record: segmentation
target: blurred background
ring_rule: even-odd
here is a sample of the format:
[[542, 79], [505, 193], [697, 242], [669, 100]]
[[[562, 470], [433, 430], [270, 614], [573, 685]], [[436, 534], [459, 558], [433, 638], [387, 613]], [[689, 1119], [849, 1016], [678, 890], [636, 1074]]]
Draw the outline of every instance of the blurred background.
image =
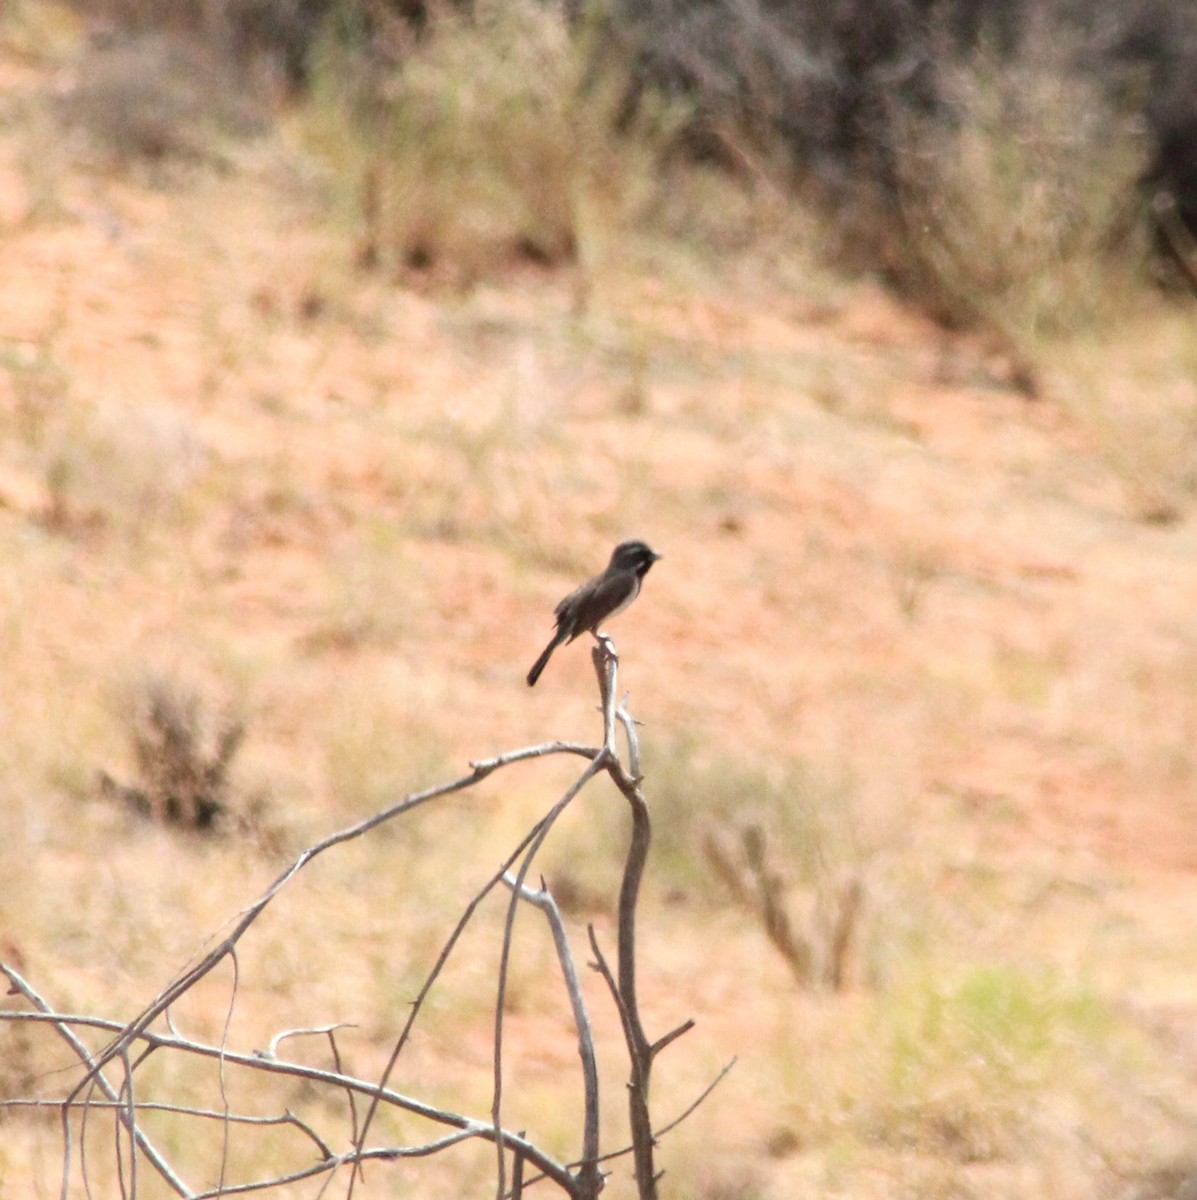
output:
[[[664, 1194], [718, 1200], [819, 1196], [1173, 1200], [1197, 1194], [1197, 794], [1197, 9], [1182, 0], [1107, 5], [1068, 0], [565, 0], [8, 0], [0, 24], [0, 951], [58, 1009], [129, 1020], [307, 845], [487, 756], [533, 742], [599, 739], [594, 677], [583, 641], [559, 651], [534, 692], [523, 677], [551, 631], [553, 605], [634, 535], [665, 555], [613, 632], [640, 734], [656, 836], [640, 916], [642, 1008], [651, 1038], [693, 1016], [698, 1025], [657, 1061], [653, 1110], [669, 1121], [736, 1055], [734, 1072], [659, 1148]], [[193, 1035], [251, 1052], [284, 1028], [340, 1023], [345, 1069], [377, 1078], [414, 996], [464, 905], [572, 779], [577, 766], [548, 759], [491, 778], [313, 862], [242, 942], [238, 985], [218, 970], [172, 1014]], [[566, 1159], [579, 1148], [576, 1043], [546, 930], [528, 914], [517, 924], [504, 1122]], [[392, 1082], [401, 1090], [477, 1117], [488, 1113], [499, 900], [479, 911]], [[609, 947], [628, 822], [622, 797], [599, 785], [576, 800], [537, 860], [583, 949], [587, 920]], [[38, 1195], [58, 1185], [57, 1115], [0, 1108], [0, 1195]], [[357, 1195], [491, 1195], [493, 1154], [467, 1147], [417, 1164], [375, 1164]], [[0, 1100], [62, 1095], [69, 1058], [46, 1031], [0, 1022]], [[238, 1111], [304, 1110], [341, 1149], [351, 1135], [345, 1109], [294, 1083], [229, 1078]], [[626, 1138], [621, 1034], [600, 980], [586, 980], [600, 1047], [606, 1144]], [[146, 1121], [197, 1188], [219, 1179], [222, 1134], [163, 1112]], [[311, 1161], [310, 1142], [260, 1128], [232, 1138], [228, 1178], [258, 1179]], [[139, 1074], [141, 1096], [220, 1109], [217, 1072], [155, 1058]], [[119, 1194], [110, 1130], [96, 1118], [87, 1169], [94, 1195]], [[374, 1128], [379, 1145], [424, 1136], [391, 1116]], [[630, 1163], [615, 1163], [608, 1195], [633, 1196]], [[324, 1065], [326, 1044], [288, 1051]]]

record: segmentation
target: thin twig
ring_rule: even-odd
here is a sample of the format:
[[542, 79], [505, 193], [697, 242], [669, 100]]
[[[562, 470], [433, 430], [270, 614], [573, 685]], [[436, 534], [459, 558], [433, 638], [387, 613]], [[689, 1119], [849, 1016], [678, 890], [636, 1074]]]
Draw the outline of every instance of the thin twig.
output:
[[497, 1175], [496, 1200], [501, 1200], [506, 1190], [506, 1166], [501, 1128], [503, 1016], [515, 916], [521, 892], [535, 856], [557, 820], [571, 802], [606, 765], [607, 754], [601, 750], [578, 778], [540, 821], [519, 866], [505, 920], [496, 991], [493, 1054], [494, 1071], [491, 1113], [496, 1135]]
[[[354, 1146], [359, 1145], [359, 1119], [355, 1093], [351, 1090], [347, 1090], [346, 1095], [350, 1118], [351, 1134], [351, 1141]], [[330, 1046], [334, 1064], [338, 1074], [344, 1074], [340, 1051], [336, 1039], [336, 1026], [327, 1029], [326, 1033]]]
[[[599, 1082], [592, 1029], [581, 985], [559, 907], [542, 878], [539, 891], [524, 886], [516, 892], [524, 900], [543, 912], [549, 924], [564, 982], [569, 996], [578, 1038], [578, 1047], [582, 1065], [584, 1093], [583, 1139], [580, 1176], [581, 1194], [597, 1196], [602, 1184], [596, 1167], [600, 1141]], [[514, 891], [518, 886], [516, 880], [508, 874], [504, 880]], [[512, 1195], [517, 1195], [523, 1190], [513, 1178]], [[523, 1158], [517, 1155], [516, 1166], [522, 1176]]]
[[639, 744], [636, 727], [639, 723], [630, 714], [627, 709], [629, 698], [625, 693], [624, 698], [616, 710], [615, 715], [619, 722], [623, 726], [628, 747], [628, 765], [631, 778], [638, 783], [642, 777]]
[[125, 1099], [124, 1119], [113, 1123], [113, 1135], [118, 1181], [122, 1197], [137, 1196], [137, 1152], [135, 1139], [129, 1136], [129, 1179], [126, 1185], [124, 1160], [122, 1148], [122, 1131], [133, 1128], [135, 1120], [135, 1105], [133, 1085], [133, 1071], [127, 1049], [122, 1052], [121, 1059], [124, 1069], [124, 1076], [120, 1092]]
[[[173, 1050], [219, 1061], [222, 1055], [228, 1064], [277, 1075], [302, 1079], [318, 1085], [352, 1091], [463, 1132], [469, 1136], [494, 1142], [495, 1134], [491, 1122], [477, 1120], [421, 1102], [372, 1082], [320, 1068], [256, 1054], [244, 1054], [219, 1046], [142, 1030], [137, 1037], [155, 1050]], [[571, 1175], [555, 1161], [533, 1144], [513, 1133], [504, 1130], [503, 1139], [519, 1151], [542, 1172], [569, 1193], [573, 1183]], [[112, 1030], [122, 1028], [118, 1023], [88, 1017], [86, 1025]], [[23, 990], [28, 987], [12, 967], [0, 963], [0, 969]], [[111, 1101], [117, 1101], [117, 1096], [101, 1073], [94, 1076]], [[57, 1104], [67, 1120], [72, 1107], [89, 1103], [68, 1099]], [[401, 1148], [382, 1152], [362, 1152], [367, 1157], [404, 1157]], [[149, 1158], [152, 1148], [138, 1128], [138, 1143]], [[67, 1019], [59, 1014], [46, 1014], [57, 1029]], [[175, 1189], [179, 1195], [193, 1197], [193, 1191], [184, 1184]], [[355, 1152], [337, 1157], [338, 1164], [353, 1162]], [[64, 1035], [75, 1036], [68, 1028]]]
[[694, 1027], [695, 1022], [692, 1018], [687, 1020], [652, 1043], [649, 1048], [651, 1056], [654, 1058], [676, 1039], [688, 1032]]
[[598, 942], [593, 923], [587, 925], [588, 936], [595, 959], [591, 966], [603, 979], [615, 1005], [624, 1030], [625, 1041], [630, 1043], [632, 1036], [628, 1015], [618, 986]]
[[[225, 1054], [236, 1000], [239, 991], [240, 963], [238, 952], [235, 946], [228, 951], [233, 973], [233, 978], [220, 1041], [221, 1055], [218, 1067], [218, 1078], [221, 1101], [226, 1112], [231, 1111], [231, 1104], [228, 1098]], [[219, 1179], [220, 1188], [225, 1187], [230, 1149], [231, 1125], [226, 1121], [222, 1127], [222, 1136]]]
[[487, 1136], [490, 1127], [484, 1126], [451, 1134], [420, 1146], [408, 1147], [383, 1147], [360, 1151], [356, 1150], [340, 1155], [334, 1155], [312, 1166], [285, 1175], [233, 1185], [196, 1194], [189, 1200], [216, 1200], [221, 1197], [277, 1188], [336, 1171], [347, 1165], [371, 1161], [396, 1161], [433, 1155], [470, 1139]]
[[[481, 902], [498, 883], [535, 837], [540, 827], [539, 821], [525, 836], [496, 872], [470, 902], [455, 926], [411, 1006], [411, 1010], [380, 1078], [380, 1087], [385, 1086], [409, 1037], [418, 1013], [445, 965], [456, 944]], [[378, 1099], [372, 1099], [363, 1121], [361, 1134], [356, 1144], [360, 1149], [368, 1132], [378, 1105]], [[351, 1200], [359, 1172], [355, 1162], [347, 1193], [347, 1200]]]
[[[107, 1098], [115, 1103], [119, 1102], [118, 1094], [101, 1071], [96, 1066], [89, 1050], [75, 1034], [65, 1018], [53, 1012], [47, 1001], [13, 968], [0, 961], [0, 971], [8, 978], [13, 989], [25, 997], [54, 1028], [89, 1070], [89, 1074]], [[179, 1196], [190, 1196], [192, 1192], [140, 1128], [134, 1125], [130, 1132], [145, 1155], [171, 1189]], [[63, 1142], [63, 1171], [61, 1187], [61, 1200], [67, 1200], [72, 1141], [70, 1122], [70, 1102], [62, 1102], [60, 1107]], [[93, 1021], [95, 1027], [105, 1027], [104, 1023]], [[116, 1027], [114, 1023], [107, 1023], [107, 1027]]]
[[[206, 1120], [223, 1121], [250, 1126], [268, 1126], [291, 1125], [310, 1138], [322, 1158], [331, 1157], [333, 1152], [329, 1146], [309, 1124], [289, 1110], [274, 1116], [241, 1114], [154, 1101], [137, 1101], [133, 1107], [138, 1113], [160, 1112]], [[61, 1109], [61, 1101], [47, 1099], [13, 1098], [0, 1101], [0, 1108]], [[128, 1105], [123, 1101], [93, 1100], [88, 1102], [90, 1108], [101, 1111], [127, 1109]]]
[[[739, 1060], [734, 1056], [719, 1072], [695, 1100], [690, 1103], [677, 1117], [653, 1132], [654, 1141], [658, 1141], [682, 1123], [703, 1103], [730, 1072]], [[635, 1146], [629, 1143], [621, 1148], [606, 1152], [598, 1157], [598, 1164], [608, 1163], [633, 1153]], [[545, 1176], [539, 1175], [525, 1181], [527, 1187], [543, 1180]], [[576, 1169], [581, 1165], [578, 1161], [566, 1164], [568, 1169]]]
[[356, 1023], [338, 1022], [321, 1026], [311, 1027], [303, 1027], [281, 1031], [274, 1036], [269, 1043], [267, 1051], [263, 1052], [266, 1057], [276, 1057], [279, 1045], [285, 1040], [298, 1037], [313, 1036], [328, 1036], [343, 1028], [357, 1028]]

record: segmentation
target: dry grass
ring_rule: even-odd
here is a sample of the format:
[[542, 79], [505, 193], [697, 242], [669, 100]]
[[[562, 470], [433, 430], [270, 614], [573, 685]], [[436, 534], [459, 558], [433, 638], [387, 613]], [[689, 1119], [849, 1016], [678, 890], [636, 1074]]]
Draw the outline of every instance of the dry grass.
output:
[[1197, 344], [1190, 313], [1183, 308], [1130, 309], [1121, 321], [1095, 335], [1078, 336], [1055, 348], [1046, 374], [1054, 393], [1085, 432], [1097, 452], [1123, 482], [1129, 504], [1143, 520], [1164, 523], [1177, 521], [1187, 512], [1197, 487], [1197, 426], [1193, 418], [1197, 359]]
[[[594, 737], [593, 686], [585, 647], [566, 647], [535, 693], [521, 685], [557, 601], [625, 532], [646, 535], [666, 556], [614, 633], [646, 736], [646, 789], [658, 812], [659, 846], [643, 919], [645, 1018], [657, 1032], [692, 1014], [699, 1022], [654, 1078], [663, 1116], [678, 1110], [734, 1052], [741, 1062], [725, 1086], [661, 1151], [679, 1194], [718, 1196], [1128, 1196], [1182, 1176], [1196, 1118], [1192, 936], [1195, 555], [1187, 522], [1151, 526], [1112, 455], [1168, 451], [1157, 476], [1179, 514], [1192, 504], [1180, 437], [1194, 354], [1185, 318], [1146, 307], [1132, 338], [1066, 342], [1038, 407], [995, 385], [985, 353], [818, 266], [811, 223], [770, 210], [729, 265], [727, 216], [763, 210], [696, 176], [692, 195], [717, 209], [691, 238], [663, 239], [674, 213], [645, 224], [581, 313], [571, 279], [519, 267], [468, 294], [421, 295], [355, 269], [320, 175], [280, 138], [177, 195], [33, 156], [21, 123], [0, 126], [0, 228], [11, 282], [0, 347], [0, 639], [5, 664], [0, 755], [0, 949], [65, 1008], [133, 1012], [277, 871], [277, 856], [235, 839], [207, 846], [93, 801], [96, 768], [131, 766], [112, 696], [146, 669], [233, 697], [253, 730], [236, 762], [245, 789], [267, 788], [288, 850], [462, 767], [468, 757], [548, 737]], [[409, 997], [464, 896], [560, 786], [559, 775], [526, 772], [319, 865], [247, 945], [233, 1039], [250, 1048], [284, 1026], [354, 1020], [345, 1047], [363, 1071], [377, 1070]], [[855, 987], [835, 996], [797, 987], [756, 922], [725, 901], [694, 847], [706, 821], [759, 822], [799, 892], [842, 864], [865, 869], [871, 917]], [[567, 1145], [573, 1128], [557, 1085], [575, 1064], [542, 932], [522, 925], [513, 1043], [526, 1124]], [[416, 1084], [486, 1106], [488, 926], [453, 979], [412, 1067]], [[568, 818], [544, 863], [579, 882], [578, 910], [605, 924], [623, 832], [620, 798], [596, 792]], [[5, 1117], [0, 1181], [20, 1194], [52, 1186], [53, 1131]], [[61, 1060], [0, 1028], [0, 1084], [11, 1090]], [[224, 978], [197, 996], [185, 1019], [198, 1031], [219, 1031], [230, 997]], [[0, 69], [5, 104], [32, 104], [42, 78]], [[433, 1166], [419, 1194], [462, 1195], [462, 1176]], [[620, 1071], [615, 1022], [602, 1031], [603, 1061]], [[95, 1192], [116, 1189], [97, 1144]], [[176, 1077], [170, 1084], [198, 1096], [210, 1080]], [[1100, 412], [1126, 416], [1103, 443]], [[388, 1170], [373, 1171], [371, 1191], [398, 1186]], [[57, 216], [38, 205], [51, 176]]]

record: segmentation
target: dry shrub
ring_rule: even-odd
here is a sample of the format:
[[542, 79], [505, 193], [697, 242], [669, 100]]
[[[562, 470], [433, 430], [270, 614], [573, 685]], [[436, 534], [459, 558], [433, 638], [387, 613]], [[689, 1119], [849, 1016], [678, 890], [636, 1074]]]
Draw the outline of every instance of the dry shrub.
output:
[[956, 322], [978, 323], [995, 331], [1025, 360], [1041, 339], [1071, 335], [1112, 316], [1125, 301], [1124, 289], [1134, 284], [1143, 260], [1145, 223], [1141, 221], [1136, 189], [1146, 161], [1146, 142], [1138, 125], [1111, 106], [1096, 82], [1071, 70], [1059, 52], [1026, 50], [1019, 58], [1001, 61], [985, 50], [943, 72], [944, 113], [896, 115], [901, 134], [896, 173], [903, 232], [895, 265], [907, 286], [934, 311]]
[[232, 65], [194, 35], [166, 31], [136, 32], [119, 31], [88, 43], [76, 69], [74, 81], [59, 100], [59, 114], [65, 125], [84, 132], [90, 145], [114, 165], [127, 166], [139, 161], [202, 160], [212, 157], [219, 136], [246, 135], [260, 130], [260, 120], [243, 90], [238, 87]]
[[329, 42], [317, 71], [313, 109], [318, 140], [339, 175], [360, 181], [355, 218], [365, 230], [360, 258], [402, 270], [438, 269], [465, 283], [519, 259], [545, 264], [590, 260], [609, 233], [623, 228], [653, 188], [669, 136], [670, 118], [649, 104], [624, 129], [616, 129], [625, 82], [608, 54], [599, 62], [586, 29], [572, 31], [562, 10], [530, 0], [480, 0], [469, 15], [441, 9], [417, 48], [368, 98], [347, 93], [344, 48]]
[[137, 782], [131, 786], [119, 783], [106, 772], [99, 773], [101, 792], [129, 804], [139, 815], [167, 824], [203, 832], [215, 831], [226, 825], [232, 812], [230, 775], [232, 762], [244, 739], [245, 725], [240, 719], [225, 712], [214, 720], [206, 714], [199, 693], [176, 680], [151, 674], [138, 684], [122, 708], [137, 771]]

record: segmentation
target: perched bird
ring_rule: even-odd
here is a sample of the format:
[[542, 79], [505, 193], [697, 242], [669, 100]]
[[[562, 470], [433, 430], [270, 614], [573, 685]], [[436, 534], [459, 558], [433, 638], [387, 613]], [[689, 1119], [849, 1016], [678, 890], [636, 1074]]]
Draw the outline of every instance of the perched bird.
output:
[[556, 648], [573, 640], [586, 631], [597, 635], [599, 625], [627, 608], [638, 596], [644, 576], [660, 556], [641, 540], [629, 540], [620, 543], [613, 552], [607, 568], [563, 599], [555, 608], [557, 631], [527, 675], [528, 686], [534, 686]]

